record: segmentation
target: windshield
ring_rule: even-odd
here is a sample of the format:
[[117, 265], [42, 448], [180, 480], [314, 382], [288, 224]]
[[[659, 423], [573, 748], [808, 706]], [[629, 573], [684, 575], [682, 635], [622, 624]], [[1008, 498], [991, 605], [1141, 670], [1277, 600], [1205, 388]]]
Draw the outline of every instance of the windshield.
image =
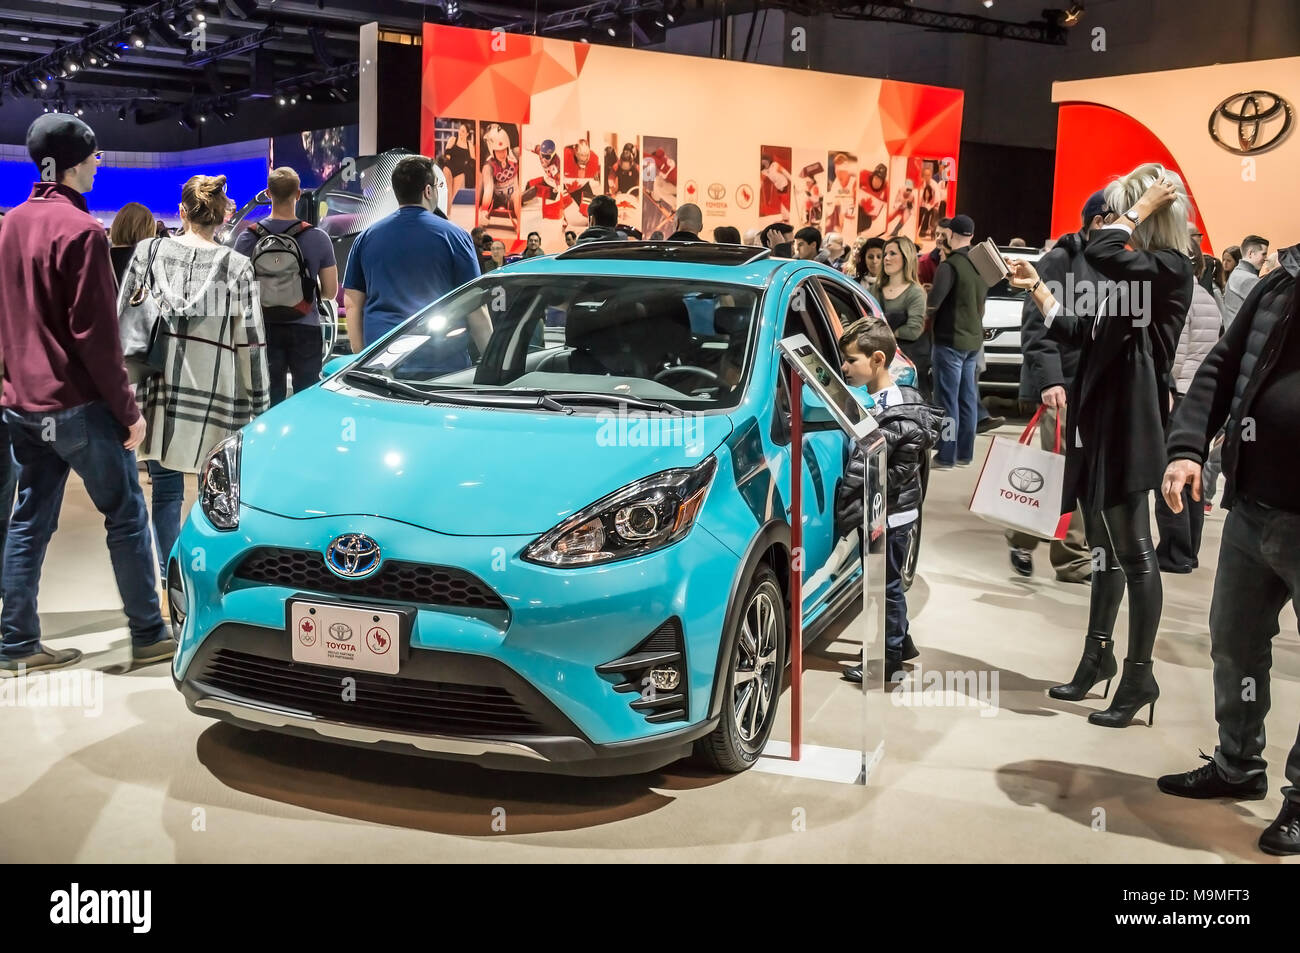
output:
[[760, 296], [751, 288], [674, 279], [560, 275], [512, 275], [502, 272], [466, 286], [417, 315], [360, 365], [358, 369], [433, 391], [457, 390], [462, 399], [490, 391], [553, 395], [562, 401], [575, 394], [645, 399], [693, 410], [737, 406], [748, 371], [749, 340]]

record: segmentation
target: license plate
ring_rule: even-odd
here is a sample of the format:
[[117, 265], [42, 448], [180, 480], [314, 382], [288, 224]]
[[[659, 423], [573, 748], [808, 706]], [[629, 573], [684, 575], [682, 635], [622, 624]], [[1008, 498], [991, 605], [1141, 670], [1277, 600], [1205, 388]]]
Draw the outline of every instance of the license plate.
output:
[[402, 616], [396, 612], [328, 604], [293, 601], [290, 605], [290, 628], [293, 661], [387, 674], [397, 674], [399, 670]]

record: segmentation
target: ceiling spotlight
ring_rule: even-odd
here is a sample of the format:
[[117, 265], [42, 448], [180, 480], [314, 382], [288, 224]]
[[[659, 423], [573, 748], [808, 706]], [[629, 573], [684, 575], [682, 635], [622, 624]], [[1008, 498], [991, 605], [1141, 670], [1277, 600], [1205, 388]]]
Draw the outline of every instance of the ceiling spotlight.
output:
[[92, 50], [87, 55], [86, 63], [90, 66], [99, 66], [102, 62], [101, 58], [98, 53]]
[[285, 95], [281, 94], [277, 97], [277, 104], [282, 107], [287, 106], [288, 101]]
[[49, 86], [47, 78], [38, 78], [35, 81], [35, 85], [39, 90], [44, 91], [48, 90]]
[[1061, 26], [1068, 28], [1076, 26], [1085, 12], [1083, 4], [1075, 2], [1071, 4], [1063, 13], [1061, 19]]
[[26, 35], [20, 35], [20, 41], [25, 43], [30, 41], [30, 37]]
[[994, 0], [982, 0], [984, 8], [990, 8], [993, 6]]
[[146, 39], [139, 31], [132, 31], [128, 38], [128, 42], [131, 47], [137, 49], [143, 49], [146, 45]]
[[67, 74], [75, 73], [80, 68], [78, 63], [70, 56], [68, 56], [63, 59], [61, 64], [63, 71]]
[[291, 96], [289, 101], [290, 105], [297, 105], [298, 101], [298, 98], [296, 94]]
[[75, 115], [79, 117], [84, 115], [84, 108], [78, 106], [75, 111]]
[[48, 104], [44, 104], [42, 108], [42, 112], [46, 113], [50, 112], [50, 108]]
[[127, 116], [127, 111], [125, 106], [123, 106], [118, 109], [117, 117], [119, 121], [125, 121]]
[[606, 28], [606, 33], [612, 38], [617, 36], [617, 29], [612, 25]]

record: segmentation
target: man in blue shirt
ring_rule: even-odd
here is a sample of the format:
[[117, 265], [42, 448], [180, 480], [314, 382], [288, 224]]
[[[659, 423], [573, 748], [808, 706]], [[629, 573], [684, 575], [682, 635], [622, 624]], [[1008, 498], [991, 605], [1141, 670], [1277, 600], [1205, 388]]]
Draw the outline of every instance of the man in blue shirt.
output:
[[[431, 160], [423, 156], [408, 156], [399, 161], [392, 174], [392, 187], [400, 207], [392, 214], [368, 227], [354, 242], [346, 267], [344, 287], [350, 343], [355, 354], [449, 291], [480, 276], [479, 264], [469, 233], [438, 215], [440, 194], [446, 187]], [[445, 337], [449, 353], [439, 356], [447, 371], [471, 365], [465, 334]], [[481, 320], [471, 319], [468, 328], [481, 352], [492, 332], [485, 314]]]

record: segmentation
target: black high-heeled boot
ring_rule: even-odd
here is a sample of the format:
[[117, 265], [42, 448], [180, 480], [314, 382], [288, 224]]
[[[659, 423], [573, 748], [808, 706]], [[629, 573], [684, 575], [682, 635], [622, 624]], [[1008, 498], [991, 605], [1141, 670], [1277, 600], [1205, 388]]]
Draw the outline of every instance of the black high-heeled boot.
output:
[[1077, 701], [1083, 699], [1096, 684], [1106, 680], [1106, 693], [1103, 698], [1108, 696], [1111, 681], [1119, 669], [1113, 652], [1114, 640], [1089, 634], [1086, 639], [1084, 651], [1073, 678], [1069, 683], [1052, 687], [1047, 691], [1050, 697], [1061, 700]]
[[1127, 726], [1142, 706], [1149, 704], [1148, 726], [1153, 725], [1154, 705], [1160, 694], [1159, 687], [1154, 678], [1152, 661], [1138, 662], [1125, 659], [1120, 684], [1116, 690], [1116, 697], [1107, 710], [1091, 713], [1088, 718], [1089, 723], [1105, 727], [1120, 728]]

